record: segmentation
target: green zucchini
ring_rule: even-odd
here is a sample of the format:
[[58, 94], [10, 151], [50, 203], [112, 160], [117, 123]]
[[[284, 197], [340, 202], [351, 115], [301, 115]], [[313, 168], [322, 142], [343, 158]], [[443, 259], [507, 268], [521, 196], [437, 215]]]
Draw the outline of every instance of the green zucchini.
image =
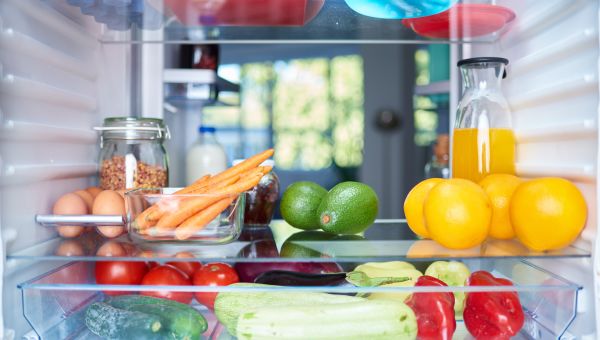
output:
[[328, 339], [360, 340], [364, 339], [375, 340], [403, 340], [416, 339], [418, 327], [415, 315], [411, 309], [402, 302], [390, 301], [367, 301], [339, 304], [319, 304], [300, 306], [287, 306], [259, 308], [241, 315], [238, 320], [236, 333], [239, 340], [296, 339], [309, 339], [313, 340]]
[[88, 329], [93, 333], [101, 337], [115, 340], [152, 339], [160, 339], [161, 336], [159, 332], [162, 328], [162, 322], [160, 317], [153, 315], [135, 311], [129, 311], [117, 308], [102, 302], [91, 303], [85, 313], [85, 323]]
[[175, 339], [188, 340], [199, 339], [203, 333], [207, 330], [208, 324], [203, 315], [188, 305], [171, 300], [139, 295], [123, 295], [109, 298], [107, 302], [114, 307], [125, 309], [125, 310], [138, 311], [159, 316], [167, 323], [163, 327], [171, 333], [170, 338]]
[[[256, 292], [246, 291], [248, 292], [222, 292], [217, 295], [214, 306], [215, 315], [220, 322], [226, 327], [230, 334], [235, 335], [238, 318], [243, 313], [248, 312], [260, 307], [294, 306], [303, 305], [310, 305], [333, 304], [356, 302], [364, 301], [365, 299], [359, 297], [311, 292], [292, 292], [288, 291]], [[272, 285], [245, 283], [237, 283], [228, 286], [231, 287], [278, 287]]]

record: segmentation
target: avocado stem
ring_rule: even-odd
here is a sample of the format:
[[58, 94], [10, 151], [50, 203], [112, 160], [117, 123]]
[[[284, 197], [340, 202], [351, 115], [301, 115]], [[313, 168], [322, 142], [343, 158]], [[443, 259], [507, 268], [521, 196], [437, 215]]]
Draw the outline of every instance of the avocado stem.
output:
[[321, 219], [323, 224], [328, 224], [330, 222], [331, 218], [329, 215], [323, 215]]

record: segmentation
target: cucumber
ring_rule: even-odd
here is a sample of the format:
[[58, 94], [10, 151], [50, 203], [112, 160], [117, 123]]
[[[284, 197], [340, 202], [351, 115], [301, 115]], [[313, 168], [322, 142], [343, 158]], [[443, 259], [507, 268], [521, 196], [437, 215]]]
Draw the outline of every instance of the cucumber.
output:
[[[190, 312], [186, 311], [181, 311], [175, 307], [167, 305], [157, 304], [150, 304], [144, 305], [138, 304], [130, 306], [129, 310], [142, 312], [159, 316], [163, 318], [166, 322], [164, 327], [169, 339], [180, 340], [196, 340], [201, 338], [202, 334], [206, 329], [206, 326], [201, 327], [206, 324], [206, 320], [199, 313], [192, 309]], [[204, 322], [198, 322], [198, 315], [203, 321]]]
[[191, 307], [185, 304], [170, 300], [140, 295], [122, 295], [109, 298], [106, 302], [114, 307], [134, 311], [138, 311], [155, 315], [161, 317], [166, 323], [163, 327], [171, 333], [170, 338], [185, 340], [199, 339], [203, 333], [207, 330], [208, 324], [203, 315]]
[[162, 320], [157, 316], [135, 311], [129, 311], [122, 309], [116, 308], [108, 304], [100, 302], [90, 304], [85, 313], [85, 324], [91, 332], [101, 337], [115, 340], [152, 339], [160, 339], [161, 336], [159, 332], [162, 328]]
[[[215, 315], [220, 322], [226, 327], [230, 334], [235, 335], [238, 318], [243, 313], [248, 312], [260, 307], [294, 306], [303, 305], [310, 305], [333, 304], [356, 302], [364, 301], [365, 299], [358, 297], [311, 292], [291, 292], [287, 291], [265, 292], [222, 292], [217, 295], [214, 306]], [[244, 283], [237, 283], [228, 286], [231, 287], [278, 287], [272, 285]]]
[[360, 340], [364, 339], [375, 340], [408, 340], [416, 339], [418, 329], [415, 315], [411, 309], [402, 302], [388, 301], [366, 301], [352, 303], [270, 307], [258, 308], [250, 312], [244, 313], [239, 317], [236, 334], [239, 340], [286, 339], [309, 339], [314, 340], [329, 339]]

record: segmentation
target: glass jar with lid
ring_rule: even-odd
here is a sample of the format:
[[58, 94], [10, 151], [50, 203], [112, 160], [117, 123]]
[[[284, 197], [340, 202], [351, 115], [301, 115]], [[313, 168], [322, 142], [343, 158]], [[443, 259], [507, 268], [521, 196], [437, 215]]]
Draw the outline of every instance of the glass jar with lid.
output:
[[101, 149], [99, 164], [100, 187], [105, 190], [119, 190], [141, 188], [160, 188], [168, 185], [168, 160], [163, 141], [170, 138], [170, 134], [162, 119], [126, 117], [111, 117], [104, 120], [103, 126], [95, 129], [101, 131], [100, 145]]
[[507, 102], [501, 91], [501, 81], [506, 76], [505, 68], [508, 63], [507, 59], [495, 57], [479, 57], [459, 61], [457, 65], [461, 71], [463, 79], [463, 95], [459, 103], [453, 136], [452, 155], [452, 177], [468, 179], [477, 182], [489, 174], [499, 173], [508, 174], [515, 174], [515, 138], [512, 128], [511, 113]]
[[[244, 226], [252, 227], [259, 226], [268, 226], [270, 223], [274, 214], [276, 203], [279, 197], [280, 186], [279, 177], [272, 171], [262, 177], [259, 183], [251, 190], [246, 192], [244, 220]], [[267, 160], [260, 164], [263, 166], [274, 166], [274, 160]], [[234, 166], [243, 161], [243, 159], [237, 159], [232, 162]]]

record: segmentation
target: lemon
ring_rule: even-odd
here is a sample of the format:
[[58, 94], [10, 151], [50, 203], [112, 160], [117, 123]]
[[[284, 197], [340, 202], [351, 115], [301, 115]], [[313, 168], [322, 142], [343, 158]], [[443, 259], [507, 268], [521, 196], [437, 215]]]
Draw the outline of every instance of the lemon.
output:
[[422, 181], [412, 188], [408, 194], [404, 202], [404, 211], [408, 226], [415, 234], [423, 238], [430, 238], [429, 233], [426, 228], [423, 212], [423, 204], [427, 195], [432, 188], [445, 180], [438, 178], [432, 178]]
[[430, 190], [424, 204], [424, 212], [426, 227], [430, 234], [431, 238], [445, 247], [452, 249], [466, 249], [481, 244], [487, 237], [490, 225], [492, 212], [491, 203], [489, 199], [482, 188], [473, 182], [463, 179], [450, 179], [438, 184]]
[[510, 207], [510, 216], [517, 238], [526, 246], [535, 251], [541, 251], [559, 249], [571, 244], [577, 237], [585, 225], [587, 216], [587, 207], [583, 196], [577, 187], [569, 181], [561, 178], [539, 178], [522, 183], [515, 191], [512, 197]]
[[510, 219], [509, 212], [510, 200], [513, 193], [521, 182], [519, 178], [513, 175], [505, 174], [492, 174], [485, 177], [479, 184], [484, 190], [490, 199], [492, 206], [492, 216], [489, 234], [492, 237], [498, 239], [513, 239], [515, 235]]

